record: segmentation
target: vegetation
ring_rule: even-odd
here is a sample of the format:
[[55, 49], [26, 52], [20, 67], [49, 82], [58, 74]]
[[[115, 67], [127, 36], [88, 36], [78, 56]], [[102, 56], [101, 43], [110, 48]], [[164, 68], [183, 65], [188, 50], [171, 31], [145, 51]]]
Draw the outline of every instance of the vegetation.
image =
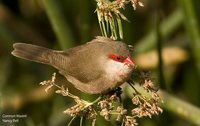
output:
[[[10, 54], [13, 42], [21, 42], [30, 43], [56, 49], [65, 49], [82, 44], [94, 38], [94, 36], [101, 35], [98, 18], [95, 12], [97, 6], [95, 0], [27, 0], [1, 0], [0, 3], [0, 95], [0, 110], [1, 118], [0, 125], [8, 125], [11, 123], [5, 121], [11, 119], [13, 125], [20, 125], [31, 126], [35, 125], [48, 126], [61, 126], [66, 125], [70, 122], [71, 117], [62, 113], [65, 109], [75, 105], [72, 99], [55, 94], [53, 89], [49, 89], [47, 94], [44, 90], [47, 88], [38, 84], [44, 80], [48, 80], [55, 70], [51, 67], [45, 65], [29, 62], [14, 57]], [[163, 101], [160, 105], [164, 112], [157, 116], [152, 116], [150, 119], [146, 118], [137, 120], [138, 125], [143, 126], [170, 125], [183, 126], [200, 125], [200, 102], [199, 98], [200, 94], [200, 23], [200, 15], [199, 0], [182, 0], [172, 1], [157, 0], [151, 1], [145, 0], [141, 0], [144, 7], [137, 7], [136, 12], [130, 4], [125, 5], [125, 9], [121, 9], [122, 15], [117, 15], [129, 21], [121, 21], [123, 28], [123, 34], [117, 33], [123, 41], [133, 46], [133, 55], [138, 67], [144, 71], [150, 71], [150, 74], [153, 79], [155, 86], [160, 88], [158, 93]], [[129, 85], [125, 84], [123, 88], [122, 100], [124, 106], [130, 113], [134, 106], [132, 100], [133, 94], [133, 90]], [[97, 96], [83, 94], [69, 85], [68, 88], [71, 93], [93, 102]], [[106, 121], [102, 118], [107, 118], [103, 113], [101, 117], [97, 117], [96, 126], [109, 125], [121, 125], [121, 123], [117, 124], [115, 120]], [[91, 126], [91, 120], [83, 118], [75, 118], [71, 125], [78, 125]], [[63, 76], [57, 75], [56, 83], [60, 84], [65, 82]], [[136, 89], [148, 97], [143, 87], [136, 85]], [[127, 111], [122, 108], [118, 108], [118, 112], [122, 112]], [[68, 108], [66, 113], [70, 112]], [[128, 120], [130, 118], [123, 118]], [[110, 34], [116, 34], [111, 32]]]

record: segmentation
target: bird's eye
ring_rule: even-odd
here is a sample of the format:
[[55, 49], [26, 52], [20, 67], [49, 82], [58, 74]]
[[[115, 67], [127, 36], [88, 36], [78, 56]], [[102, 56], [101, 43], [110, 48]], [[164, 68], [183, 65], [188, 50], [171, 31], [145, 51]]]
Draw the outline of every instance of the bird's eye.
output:
[[117, 60], [121, 60], [122, 58], [118, 56], [116, 58]]
[[118, 62], [124, 62], [125, 58], [124, 56], [120, 55], [110, 54], [108, 57], [113, 60], [117, 61]]

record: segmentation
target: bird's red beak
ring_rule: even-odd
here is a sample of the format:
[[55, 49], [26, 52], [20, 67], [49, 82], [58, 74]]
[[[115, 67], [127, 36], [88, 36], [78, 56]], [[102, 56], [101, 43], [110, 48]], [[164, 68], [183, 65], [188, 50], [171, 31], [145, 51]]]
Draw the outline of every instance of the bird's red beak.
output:
[[133, 67], [135, 67], [135, 63], [131, 56], [129, 56], [124, 60], [126, 61], [124, 61], [126, 65]]

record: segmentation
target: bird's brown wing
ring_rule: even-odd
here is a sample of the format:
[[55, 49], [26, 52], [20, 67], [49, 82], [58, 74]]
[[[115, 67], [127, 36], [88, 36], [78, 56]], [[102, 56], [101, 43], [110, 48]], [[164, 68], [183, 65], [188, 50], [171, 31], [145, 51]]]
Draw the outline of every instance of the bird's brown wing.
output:
[[61, 74], [65, 75], [64, 76], [68, 75], [72, 76], [78, 80], [86, 84], [90, 82], [99, 78], [103, 72], [99, 61], [98, 60], [101, 55], [102, 51], [101, 49], [97, 49], [96, 46], [96, 44], [87, 44], [72, 48], [63, 52], [59, 52], [60, 56], [61, 54], [63, 58], [64, 57], [66, 56], [67, 58], [66, 62], [61, 63], [62, 65], [58, 68]]

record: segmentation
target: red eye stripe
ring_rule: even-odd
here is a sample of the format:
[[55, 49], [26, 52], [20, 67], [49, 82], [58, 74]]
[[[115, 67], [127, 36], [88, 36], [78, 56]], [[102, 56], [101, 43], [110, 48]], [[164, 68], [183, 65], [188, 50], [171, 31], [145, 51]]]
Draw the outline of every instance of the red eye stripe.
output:
[[117, 56], [114, 54], [110, 54], [108, 57], [116, 61], [120, 62], [124, 62], [124, 61], [126, 58], [125, 57], [121, 55]]

